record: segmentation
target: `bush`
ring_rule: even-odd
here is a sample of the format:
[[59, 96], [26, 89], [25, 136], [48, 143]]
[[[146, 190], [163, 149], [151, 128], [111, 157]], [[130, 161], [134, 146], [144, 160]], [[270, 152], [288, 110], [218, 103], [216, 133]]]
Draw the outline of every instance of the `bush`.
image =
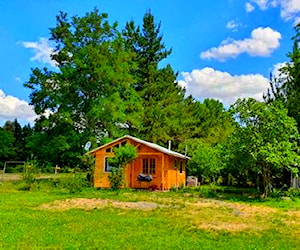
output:
[[108, 177], [111, 185], [112, 190], [117, 190], [121, 188], [123, 184], [124, 178], [124, 170], [127, 164], [131, 161], [137, 157], [137, 153], [135, 147], [131, 145], [126, 145], [119, 148], [114, 148], [114, 156], [113, 158], [109, 158], [109, 163], [111, 166], [111, 173]]
[[91, 155], [85, 154], [80, 158], [81, 160], [82, 167], [83, 171], [87, 173], [87, 177], [86, 175], [87, 180], [90, 184], [90, 186], [92, 186], [94, 181], [94, 175], [95, 161], [95, 157]]
[[32, 190], [35, 186], [36, 188], [36, 180], [35, 176], [37, 172], [37, 168], [36, 163], [32, 161], [33, 162], [26, 162], [24, 166], [24, 171], [23, 176], [24, 186], [20, 188], [23, 190]]
[[41, 170], [42, 173], [54, 173], [55, 171], [55, 167], [54, 167], [49, 163], [45, 165]]
[[89, 184], [86, 179], [86, 178], [79, 174], [72, 174], [71, 176], [62, 178], [56, 178], [52, 179], [52, 184], [54, 187], [67, 189], [70, 193], [74, 193], [82, 191], [82, 189], [89, 186]]
[[295, 188], [290, 188], [287, 192], [286, 190], [286, 195], [292, 198], [300, 198], [300, 189], [298, 188], [299, 189]]

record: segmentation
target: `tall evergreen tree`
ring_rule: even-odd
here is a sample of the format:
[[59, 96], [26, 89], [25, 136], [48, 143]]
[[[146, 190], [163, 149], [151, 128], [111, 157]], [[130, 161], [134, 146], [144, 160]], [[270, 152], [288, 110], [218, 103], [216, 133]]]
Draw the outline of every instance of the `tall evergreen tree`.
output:
[[142, 100], [143, 110], [140, 133], [145, 139], [162, 144], [164, 144], [170, 139], [176, 140], [176, 136], [181, 133], [180, 128], [180, 123], [184, 100], [184, 91], [176, 82], [177, 75], [170, 65], [163, 67], [159, 67], [161, 62], [171, 54], [171, 50], [166, 49], [162, 41], [162, 36], [160, 33], [160, 23], [156, 25], [153, 14], [149, 11], [144, 15], [142, 27], [136, 27], [133, 21], [127, 23], [123, 33], [127, 46], [135, 55], [135, 61], [138, 65], [133, 74], [137, 78], [136, 88]]
[[13, 143], [14, 143], [14, 139], [13, 132], [11, 131], [9, 131], [5, 128], [0, 128], [0, 162], [3, 167], [4, 162], [12, 159], [10, 158], [15, 156], [14, 146]]
[[276, 100], [280, 99], [284, 102], [286, 107], [288, 110], [288, 114], [296, 120], [298, 127], [299, 132], [300, 130], [300, 50], [299, 46], [300, 40], [300, 23], [295, 26], [296, 35], [292, 38], [293, 42], [293, 51], [287, 54], [290, 61], [285, 64], [280, 70], [280, 75], [275, 77], [271, 77], [270, 88], [265, 98], [268, 101]]

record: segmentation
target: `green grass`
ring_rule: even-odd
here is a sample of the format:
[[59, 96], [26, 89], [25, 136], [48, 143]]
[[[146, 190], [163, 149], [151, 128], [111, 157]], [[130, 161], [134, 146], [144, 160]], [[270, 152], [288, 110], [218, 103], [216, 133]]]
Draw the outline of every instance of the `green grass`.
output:
[[[35, 191], [21, 191], [17, 189], [20, 183], [5, 183], [0, 186], [0, 249], [7, 249], [115, 249], [299, 249], [300, 241], [299, 217], [300, 211], [300, 200], [268, 200], [264, 202], [258, 201], [225, 201], [204, 199], [194, 194], [187, 195], [179, 192], [154, 192], [123, 190], [118, 193], [107, 190], [95, 190], [88, 187], [79, 193], [71, 194], [65, 189], [51, 188], [44, 180]], [[39, 205], [54, 201], [78, 197], [85, 198], [94, 198], [124, 201], [149, 201], [171, 206], [161, 207], [151, 211], [115, 208], [110, 206], [99, 209], [72, 209], [64, 211], [58, 210], [46, 210], [38, 209]], [[235, 213], [238, 208], [241, 214]]]

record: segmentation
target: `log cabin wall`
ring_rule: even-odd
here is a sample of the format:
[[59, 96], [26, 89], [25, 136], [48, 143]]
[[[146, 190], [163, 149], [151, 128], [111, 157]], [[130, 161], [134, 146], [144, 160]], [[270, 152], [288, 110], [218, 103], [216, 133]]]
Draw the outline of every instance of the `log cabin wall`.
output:
[[186, 185], [186, 160], [175, 157], [170, 156], [169, 158], [168, 171], [168, 184], [167, 188], [169, 189], [173, 187], [181, 187]]
[[[178, 187], [181, 185], [185, 185], [185, 162], [187, 161], [164, 153], [136, 141], [127, 138], [122, 140], [121, 140], [93, 152], [96, 158], [95, 162], [94, 181], [94, 187], [99, 188], [110, 188], [110, 183], [108, 177], [110, 173], [105, 171], [105, 158], [114, 157], [113, 148], [129, 143], [137, 148], [138, 157], [126, 166], [125, 170], [124, 187], [131, 188], [139, 188], [169, 189], [172, 187]], [[138, 181], [137, 177], [139, 173], [147, 174], [151, 174], [154, 179], [150, 182]], [[175, 163], [180, 161], [184, 162], [184, 170], [180, 174], [180, 170], [175, 168], [178, 167]]]

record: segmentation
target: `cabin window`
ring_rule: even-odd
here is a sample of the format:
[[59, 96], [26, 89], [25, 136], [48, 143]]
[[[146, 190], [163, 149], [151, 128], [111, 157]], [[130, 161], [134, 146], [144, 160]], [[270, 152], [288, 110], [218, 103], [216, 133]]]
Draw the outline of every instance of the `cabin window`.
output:
[[113, 147], [115, 148], [119, 148], [119, 144], [117, 144]]
[[148, 174], [148, 159], [143, 158], [143, 172], [142, 170], [143, 174]]
[[125, 146], [127, 143], [127, 141], [124, 141], [120, 144], [123, 146]]
[[143, 168], [142, 170], [143, 174], [155, 174], [156, 168], [156, 163], [154, 158], [143, 158]]
[[111, 167], [109, 163], [109, 158], [111, 157], [105, 157], [105, 163], [104, 172], [108, 172], [107, 173], [111, 172]]
[[175, 158], [174, 163], [174, 167], [177, 171], [178, 169], [180, 173], [183, 173], [184, 165], [184, 164], [183, 160], [176, 160]]
[[155, 174], [155, 159], [150, 159], [150, 174]]
[[106, 148], [106, 152], [111, 152], [111, 148]]

